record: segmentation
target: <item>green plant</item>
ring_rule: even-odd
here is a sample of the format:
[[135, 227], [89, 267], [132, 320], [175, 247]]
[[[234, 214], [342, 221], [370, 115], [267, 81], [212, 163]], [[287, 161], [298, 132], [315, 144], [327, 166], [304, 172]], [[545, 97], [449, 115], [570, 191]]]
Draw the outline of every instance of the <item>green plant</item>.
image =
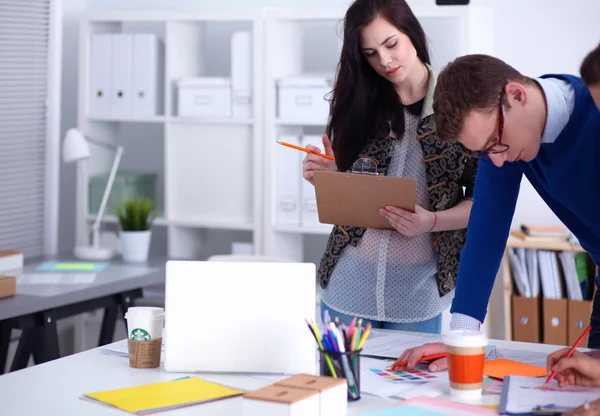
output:
[[120, 224], [122, 231], [144, 231], [149, 230], [154, 219], [154, 205], [152, 200], [142, 197], [137, 197], [125, 200], [117, 206], [116, 215]]

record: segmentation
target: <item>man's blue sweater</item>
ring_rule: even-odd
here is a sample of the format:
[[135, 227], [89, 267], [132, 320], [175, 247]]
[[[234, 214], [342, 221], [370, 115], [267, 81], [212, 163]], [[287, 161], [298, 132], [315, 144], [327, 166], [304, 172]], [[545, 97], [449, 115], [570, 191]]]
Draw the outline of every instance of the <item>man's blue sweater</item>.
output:
[[[499, 169], [490, 160], [482, 159], [479, 163], [470, 218], [468, 224], [467, 240], [461, 255], [455, 295], [451, 309], [451, 313], [462, 313], [483, 322], [486, 314], [488, 301], [507, 241], [520, 187], [521, 177], [525, 175], [539, 194], [556, 215], [578, 239], [584, 249], [588, 251], [596, 264], [600, 264], [600, 113], [595, 105], [587, 88], [578, 77], [567, 75], [545, 75], [565, 79], [573, 85], [575, 92], [575, 103], [570, 119], [558, 138], [552, 143], [542, 143], [538, 155], [530, 162], [505, 163]], [[535, 210], [536, 206], [530, 206], [529, 210]]]

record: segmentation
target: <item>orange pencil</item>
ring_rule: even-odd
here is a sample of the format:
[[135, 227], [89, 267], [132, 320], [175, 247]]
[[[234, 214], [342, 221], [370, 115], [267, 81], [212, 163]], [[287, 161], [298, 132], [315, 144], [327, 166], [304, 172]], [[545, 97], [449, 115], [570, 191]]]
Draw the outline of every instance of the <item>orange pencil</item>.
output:
[[277, 143], [290, 148], [306, 152], [307, 153], [316, 155], [331, 160], [335, 160], [335, 158], [329, 155], [322, 153], [317, 153], [306, 148], [294, 145], [286, 142], [278, 141], [277, 142]]
[[[585, 337], [591, 330], [591, 326], [590, 324], [579, 337], [574, 344], [563, 358], [569, 358], [572, 356], [576, 349], [581, 343]], [[545, 382], [543, 386], [545, 388], [556, 375], [556, 372], [553, 371], [548, 377]]]
[[[427, 356], [423, 356], [420, 360], [419, 358], [418, 362], [423, 362], [435, 360], [441, 358], [447, 357], [448, 353], [441, 353], [432, 355]], [[408, 363], [408, 361], [396, 361], [389, 367], [393, 368], [399, 366], [406, 366]]]

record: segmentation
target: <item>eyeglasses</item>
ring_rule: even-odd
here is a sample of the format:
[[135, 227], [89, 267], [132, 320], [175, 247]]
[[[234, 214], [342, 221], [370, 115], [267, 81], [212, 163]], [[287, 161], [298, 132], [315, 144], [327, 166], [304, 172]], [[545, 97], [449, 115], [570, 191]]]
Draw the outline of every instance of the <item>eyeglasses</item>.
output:
[[504, 85], [500, 93], [500, 94], [498, 107], [497, 126], [497, 136], [493, 143], [492, 143], [487, 147], [481, 150], [472, 150], [466, 149], [466, 154], [472, 157], [487, 157], [491, 154], [498, 154], [506, 152], [510, 146], [501, 142], [503, 133], [504, 123], [504, 108], [503, 104], [504, 90]]

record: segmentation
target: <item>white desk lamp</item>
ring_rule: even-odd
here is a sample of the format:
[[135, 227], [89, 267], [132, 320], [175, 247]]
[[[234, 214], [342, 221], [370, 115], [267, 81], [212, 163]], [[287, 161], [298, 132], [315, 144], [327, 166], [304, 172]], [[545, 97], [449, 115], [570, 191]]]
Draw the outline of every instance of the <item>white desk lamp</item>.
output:
[[100, 225], [107, 203], [121, 157], [123, 153], [123, 147], [93, 140], [84, 136], [80, 130], [73, 128], [68, 130], [63, 142], [63, 160], [67, 163], [75, 162], [90, 157], [90, 151], [88, 141], [97, 145], [117, 152], [113, 163], [97, 216], [92, 227], [92, 245], [76, 246], [74, 252], [76, 258], [91, 260], [107, 260], [113, 257], [115, 250], [100, 247]]

